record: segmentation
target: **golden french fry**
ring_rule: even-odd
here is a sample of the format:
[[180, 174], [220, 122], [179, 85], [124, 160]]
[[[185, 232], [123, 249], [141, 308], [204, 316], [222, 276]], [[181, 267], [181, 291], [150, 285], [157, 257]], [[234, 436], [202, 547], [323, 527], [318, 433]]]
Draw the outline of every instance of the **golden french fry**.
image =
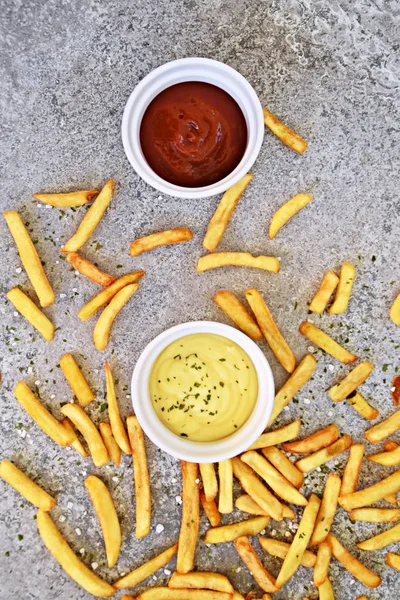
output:
[[207, 270], [228, 266], [255, 268], [272, 272], [278, 273], [280, 269], [280, 262], [276, 257], [264, 256], [253, 256], [249, 253], [245, 252], [216, 252], [200, 257], [197, 264], [197, 272], [203, 272]]
[[334, 358], [345, 364], [348, 364], [357, 361], [358, 357], [347, 350], [320, 329], [307, 321], [303, 321], [298, 329], [300, 333], [305, 336], [312, 342]]
[[327, 542], [331, 546], [332, 554], [342, 565], [346, 569], [356, 578], [368, 587], [374, 588], [379, 586], [381, 582], [381, 578], [367, 568], [350, 553], [339, 541], [332, 533], [328, 533]]
[[386, 555], [385, 560], [386, 564], [390, 567], [399, 571], [400, 571], [400, 555], [390, 552], [389, 551]]
[[54, 303], [55, 298], [53, 290], [48, 280], [36, 249], [20, 216], [17, 211], [5, 211], [3, 214], [12, 236], [16, 244], [18, 252], [20, 256], [22, 264], [35, 291], [42, 307], [46, 307]]
[[389, 495], [398, 492], [400, 489], [400, 470], [397, 470], [396, 472], [375, 484], [364, 489], [339, 498], [339, 503], [345, 511], [349, 511], [375, 503]]
[[108, 305], [104, 309], [99, 318], [95, 326], [93, 336], [95, 347], [100, 351], [105, 350], [108, 344], [111, 327], [116, 317], [131, 297], [139, 289], [139, 284], [129, 284], [115, 294]]
[[340, 496], [344, 496], [348, 494], [352, 493], [356, 490], [358, 477], [360, 472], [364, 453], [364, 444], [353, 444], [350, 448], [348, 461], [344, 470], [342, 480], [340, 492]]
[[303, 483], [304, 477], [303, 473], [299, 470], [297, 468], [277, 447], [273, 446], [261, 449], [263, 454], [269, 461], [291, 484], [297, 488], [301, 487]]
[[386, 466], [394, 466], [400, 464], [400, 446], [396, 449], [388, 452], [377, 453], [377, 454], [366, 456], [367, 460]]
[[77, 252], [71, 252], [67, 254], [67, 260], [74, 268], [77, 271], [86, 277], [93, 282], [104, 287], [108, 286], [115, 281], [116, 278], [102, 271], [95, 265], [90, 261], [82, 256]]
[[[255, 502], [251, 496], [244, 494], [237, 498], [235, 505], [238, 509], [249, 514], [261, 516], [270, 516], [268, 512], [263, 509]], [[294, 519], [295, 515], [294, 511], [289, 507], [283, 504], [283, 518], [287, 518]]]
[[[290, 547], [290, 544], [285, 542], [279, 541], [273, 538], [269, 538], [259, 537], [258, 540], [262, 548], [272, 556], [274, 556], [283, 559], [286, 557]], [[315, 566], [316, 560], [316, 556], [312, 551], [305, 550], [300, 563], [302, 566], [311, 568]]]
[[14, 391], [15, 397], [28, 414], [45, 433], [58, 444], [62, 446], [70, 446], [74, 440], [73, 436], [66, 430], [63, 426], [47, 409], [30, 389], [23, 380], [16, 383]]
[[379, 523], [384, 522], [396, 522], [400, 520], [400, 509], [376, 508], [361, 508], [350, 511], [350, 519], [354, 521], [356, 520], [358, 521], [375, 522]]
[[256, 450], [258, 449], [276, 445], [295, 438], [298, 436], [301, 426], [301, 420], [297, 419], [291, 423], [280, 428], [263, 434], [250, 446], [249, 450]]
[[128, 594], [124, 594], [122, 595], [120, 600], [134, 600], [136, 599], [132, 596]]
[[20, 288], [15, 287], [7, 292], [6, 297], [14, 306], [17, 311], [42, 335], [45, 340], [49, 342], [53, 340], [55, 329], [53, 324], [48, 318]]
[[[319, 600], [335, 600], [331, 583], [328, 577], [327, 577], [325, 581], [322, 583], [318, 589], [319, 593]], [[358, 599], [360, 600], [367, 600], [365, 597], [363, 598]]]
[[208, 501], [215, 499], [218, 493], [218, 483], [216, 475], [215, 470], [214, 464], [210, 463], [200, 463], [199, 466], [203, 487], [204, 492], [205, 496]]
[[69, 418], [85, 439], [88, 445], [94, 464], [98, 467], [103, 466], [108, 463], [109, 459], [108, 451], [96, 426], [82, 407], [76, 404], [66, 404], [60, 409], [63, 415]]
[[61, 251], [62, 253], [77, 252], [88, 240], [98, 225], [106, 210], [112, 198], [114, 187], [114, 180], [108, 180], [84, 216], [76, 232], [64, 245]]
[[298, 529], [291, 545], [285, 558], [278, 576], [276, 580], [276, 586], [279, 590], [294, 575], [300, 565], [303, 556], [311, 537], [314, 527], [320, 505], [320, 500], [315, 494], [311, 494], [308, 504], [304, 509], [302, 517]]
[[335, 473], [330, 473], [327, 477], [322, 500], [315, 524], [314, 530], [310, 542], [311, 545], [318, 545], [325, 541], [330, 530], [336, 511], [341, 485], [340, 477]]
[[323, 278], [320, 286], [309, 305], [308, 309], [313, 312], [319, 314], [323, 313], [329, 301], [339, 282], [339, 277], [335, 273], [331, 271], [327, 271]]
[[227, 514], [233, 512], [233, 473], [231, 461], [229, 459], [219, 462], [218, 472], [219, 474], [219, 503], [218, 508], [220, 513]]
[[320, 587], [326, 580], [328, 576], [328, 570], [331, 557], [331, 548], [329, 544], [322, 542], [319, 546], [315, 565], [314, 572], [313, 580], [316, 587]]
[[45, 546], [53, 557], [70, 577], [84, 589], [89, 593], [99, 597], [111, 597], [115, 592], [115, 588], [103, 580], [90, 570], [75, 554], [67, 542], [56, 527], [48, 513], [41, 510], [37, 512], [37, 524], [40, 535]]
[[71, 445], [83, 458], [87, 458], [89, 456], [88, 455], [85, 449], [77, 436], [77, 435], [71, 424], [71, 423], [67, 417], [65, 417], [61, 422], [64, 427], [67, 431], [73, 438]]
[[264, 121], [265, 125], [287, 146], [302, 155], [308, 148], [308, 143], [300, 136], [284, 124], [274, 115], [266, 109], [263, 109]]
[[25, 499], [44, 511], [50, 511], [56, 506], [56, 500], [31, 479], [22, 471], [6, 458], [0, 462], [0, 477], [22, 495]]
[[176, 589], [170, 588], [154, 587], [146, 590], [139, 595], [136, 600], [232, 600], [233, 595], [229, 593], [211, 590], [185, 589]]
[[262, 332], [273, 353], [288, 373], [294, 372], [296, 362], [295, 356], [281, 333], [274, 320], [270, 311], [258, 290], [251, 288], [245, 291], [246, 298], [254, 314]]
[[368, 420], [373, 420], [379, 416], [379, 411], [372, 407], [359, 392], [355, 390], [348, 395], [346, 399], [349, 405], [350, 405], [364, 418]]
[[343, 379], [328, 390], [328, 394], [333, 401], [338, 402], [344, 400], [361, 384], [367, 379], [374, 369], [374, 365], [367, 361], [362, 361]]
[[98, 190], [84, 190], [80, 191], [65, 193], [39, 193], [33, 194], [33, 197], [43, 203], [62, 208], [72, 208], [81, 206], [89, 202], [98, 194]]
[[392, 399], [395, 406], [399, 406], [400, 402], [400, 376], [398, 375], [397, 375], [393, 378], [390, 389]]
[[135, 415], [127, 417], [127, 429], [133, 458], [135, 491], [136, 501], [136, 537], [140, 539], [144, 537], [150, 532], [151, 516], [151, 495], [146, 453], [144, 437], [143, 431]]
[[193, 572], [185, 574], [174, 572], [168, 584], [168, 587], [176, 589], [208, 589], [233, 594], [234, 590], [232, 585], [226, 576], [218, 573], [208, 572]]
[[95, 396], [90, 387], [87, 381], [74, 358], [71, 354], [67, 353], [60, 358], [60, 366], [74, 394], [81, 405], [85, 406], [94, 400]]
[[169, 245], [173, 245], [191, 240], [193, 237], [191, 230], [185, 227], [171, 229], [156, 233], [137, 239], [131, 243], [130, 250], [130, 256], [136, 256], [161, 246]]
[[132, 454], [130, 443], [119, 410], [111, 368], [108, 362], [105, 362], [106, 382], [108, 410], [113, 435], [118, 445], [125, 454]]
[[384, 532], [357, 544], [357, 547], [363, 550], [370, 550], [368, 551], [378, 550], [385, 547], [389, 545], [400, 541], [400, 524], [398, 524], [385, 531]]
[[387, 440], [383, 445], [384, 450], [387, 452], [397, 449], [400, 445], [395, 442], [391, 440]]
[[152, 575], [161, 568], [167, 565], [169, 562], [177, 552], [178, 548], [178, 544], [175, 544], [155, 557], [121, 578], [113, 584], [114, 588], [120, 590], [134, 587]]
[[304, 454], [315, 452], [332, 444], [339, 438], [339, 431], [336, 425], [332, 424], [318, 431], [303, 439], [290, 442], [286, 442], [282, 444], [284, 450], [291, 453]]
[[336, 457], [348, 449], [352, 443], [351, 437], [346, 433], [344, 436], [329, 446], [318, 451], [306, 457], [301, 459], [295, 463], [296, 467], [303, 472], [309, 472]]
[[398, 294], [398, 295], [395, 299], [390, 309], [390, 317], [394, 324], [398, 326], [400, 326], [400, 294]]
[[121, 542], [121, 531], [118, 517], [110, 492], [104, 483], [97, 476], [91, 475], [85, 479], [85, 485], [94, 508], [101, 527], [104, 539], [108, 565], [111, 569], [116, 564], [120, 552]]
[[92, 317], [97, 311], [110, 302], [113, 297], [122, 289], [128, 285], [134, 283], [144, 275], [143, 271], [132, 272], [117, 279], [109, 286], [98, 294], [86, 304], [82, 307], [77, 316], [83, 321], [85, 321]]
[[252, 574], [255, 580], [262, 589], [267, 592], [275, 592], [279, 590], [275, 584], [275, 578], [266, 570], [247, 537], [243, 536], [234, 540], [234, 545], [241, 558]]
[[296, 195], [283, 204], [274, 214], [271, 221], [269, 229], [269, 238], [274, 239], [281, 228], [294, 216], [309, 203], [311, 202], [313, 198], [310, 194], [301, 193]]
[[221, 521], [221, 515], [218, 509], [217, 503], [216, 503], [215, 499], [207, 500], [203, 491], [200, 491], [200, 500], [204, 511], [212, 527], [218, 527]]
[[394, 433], [400, 429], [400, 409], [393, 414], [389, 417], [366, 431], [365, 436], [370, 443], [375, 444], [380, 442]]
[[208, 224], [207, 231], [202, 246], [210, 252], [212, 252], [216, 249], [222, 238], [226, 228], [240, 199], [248, 184], [253, 179], [253, 175], [247, 173], [240, 181], [230, 188], [224, 193], [215, 213]]
[[219, 291], [213, 298], [214, 302], [227, 314], [238, 327], [252, 339], [257, 341], [262, 338], [262, 333], [256, 322], [239, 299], [232, 293], [228, 291]]
[[199, 525], [199, 487], [196, 481], [198, 474], [198, 464], [181, 461], [183, 487], [182, 500], [182, 517], [178, 548], [177, 565], [177, 571], [181, 573], [186, 573], [193, 570], [195, 550], [197, 545]]
[[268, 524], [271, 519], [267, 516], [261, 516], [253, 518], [233, 524], [208, 529], [205, 535], [204, 543], [209, 544], [225, 543], [232, 541], [241, 536], [252, 536], [261, 532]]
[[300, 362], [295, 369], [286, 382], [275, 396], [274, 403], [274, 407], [269, 422], [269, 426], [273, 422], [282, 411], [289, 403], [303, 386], [307, 383], [313, 374], [316, 364], [316, 360], [313, 355], [307, 354]]
[[346, 312], [350, 298], [356, 274], [356, 268], [350, 263], [346, 261], [342, 264], [339, 282], [337, 287], [334, 301], [328, 310], [329, 314], [341, 314]]
[[114, 438], [112, 431], [111, 425], [108, 423], [100, 423], [99, 428], [100, 433], [104, 443], [106, 447], [110, 457], [113, 461], [116, 466], [119, 466], [121, 461], [121, 450]]

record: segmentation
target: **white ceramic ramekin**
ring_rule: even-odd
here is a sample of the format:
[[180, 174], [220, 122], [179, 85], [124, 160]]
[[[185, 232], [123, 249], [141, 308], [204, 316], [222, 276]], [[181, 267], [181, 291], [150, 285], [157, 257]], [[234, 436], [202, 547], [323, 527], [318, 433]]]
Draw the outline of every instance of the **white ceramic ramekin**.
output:
[[[222, 193], [241, 179], [245, 174], [249, 172], [259, 153], [264, 135], [264, 127], [262, 107], [254, 90], [247, 80], [234, 69], [220, 62], [210, 59], [193, 57], [176, 60], [165, 64], [159, 67], [146, 76], [136, 87], [129, 98], [124, 111], [122, 123], [122, 138], [125, 151], [128, 159], [135, 170], [149, 185], [163, 193], [177, 197], [190, 199], [195, 198], [202, 198]], [[190, 188], [178, 186], [165, 181], [152, 170], [145, 159], [141, 149], [140, 140], [140, 127], [143, 115], [150, 102], [162, 91], [166, 88], [185, 81], [198, 81], [210, 83], [223, 89], [234, 98], [241, 108], [247, 124], [248, 136], [247, 146], [243, 157], [239, 164], [227, 177], [216, 183], [208, 186], [196, 188]]]
[[[272, 372], [266, 357], [255, 343], [247, 336], [235, 328], [216, 322], [199, 321], [181, 324], [166, 330], [149, 343], [141, 355], [134, 369], [131, 386], [133, 407], [136, 415], [144, 431], [153, 443], [169, 454], [180, 459], [200, 463], [218, 462], [233, 457], [246, 450], [264, 430], [268, 423], [274, 405], [274, 382]], [[149, 379], [154, 362], [162, 351], [170, 344], [181, 337], [198, 333], [209, 333], [224, 336], [237, 344], [248, 354], [254, 365], [258, 379], [258, 395], [255, 407], [249, 418], [241, 428], [233, 434], [215, 442], [194, 442], [180, 437], [167, 428], [158, 417], [153, 407], [149, 390]]]

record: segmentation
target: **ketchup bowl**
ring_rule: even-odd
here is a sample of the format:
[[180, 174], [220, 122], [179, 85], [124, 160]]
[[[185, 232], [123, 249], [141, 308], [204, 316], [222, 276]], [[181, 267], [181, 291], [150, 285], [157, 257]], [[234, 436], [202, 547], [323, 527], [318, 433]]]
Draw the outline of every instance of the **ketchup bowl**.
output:
[[[193, 57], [176, 60], [159, 67], [144, 77], [131, 94], [125, 108], [122, 121], [122, 139], [125, 152], [130, 163], [141, 178], [154, 188], [163, 193], [180, 198], [202, 198], [222, 193], [239, 181], [252, 167], [259, 153], [264, 135], [264, 125], [262, 107], [254, 90], [247, 80], [234, 69], [220, 62], [210, 59]], [[160, 95], [171, 96], [166, 89], [175, 87], [182, 93], [181, 85], [188, 82], [199, 83], [199, 104], [204, 96], [204, 89], [200, 89], [202, 83], [219, 88], [218, 93], [214, 94], [215, 105], [220, 107], [222, 119], [226, 119], [233, 129], [229, 134], [230, 151], [233, 156], [231, 165], [232, 169], [229, 173], [229, 159], [225, 165], [225, 169], [220, 170], [221, 178], [211, 177], [212, 184], [205, 184], [206, 179], [193, 174], [193, 183], [189, 183], [191, 174], [187, 172], [181, 178], [184, 184], [178, 186], [176, 177], [168, 176], [164, 168], [165, 176], [160, 176], [163, 170], [150, 165], [151, 155], [156, 148], [152, 138], [142, 136], [148, 135], [148, 115]], [[179, 129], [172, 144], [175, 153], [171, 160], [181, 169], [180, 153], [186, 149], [184, 137]], [[237, 127], [244, 120], [247, 134], [239, 140]], [[220, 131], [214, 131], [211, 123], [209, 135], [213, 137], [213, 144]], [[222, 98], [218, 97], [227, 94], [226, 115], [223, 110]], [[208, 127], [207, 104], [203, 104], [206, 116], [204, 130]], [[158, 147], [166, 140], [157, 140]], [[202, 186], [196, 187], [196, 181], [202, 182]], [[207, 91], [209, 98], [213, 99], [213, 94]], [[152, 129], [157, 133], [157, 122]], [[235, 144], [235, 139], [240, 146], [240, 151]], [[142, 124], [147, 128], [143, 132]], [[183, 138], [183, 144], [180, 148], [180, 142]], [[212, 151], [217, 152], [213, 146]]]

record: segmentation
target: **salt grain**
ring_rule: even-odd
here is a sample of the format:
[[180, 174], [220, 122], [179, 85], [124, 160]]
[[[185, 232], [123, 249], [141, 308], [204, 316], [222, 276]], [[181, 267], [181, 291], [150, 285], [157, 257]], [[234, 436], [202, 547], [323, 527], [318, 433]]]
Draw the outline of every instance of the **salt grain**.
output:
[[13, 314], [14, 317], [18, 317], [19, 315], [20, 314], [16, 311], [14, 311]]
[[85, 552], [85, 549], [83, 548], [82, 547], [79, 551], [81, 555], [82, 553], [82, 556]]
[[19, 268], [16, 268], [16, 273], [20, 274], [22, 272], [22, 268], [21, 267], [17, 267]]
[[164, 526], [161, 524], [157, 524], [156, 529], [156, 533], [160, 533], [164, 530]]
[[306, 398], [305, 400], [304, 398], [304, 404], [310, 404], [311, 400], [310, 402], [310, 399]]
[[55, 398], [55, 394], [51, 394], [50, 399], [54, 399]]
[[63, 515], [62, 514], [59, 518], [59, 522], [64, 522], [66, 519], [67, 518]]
[[331, 372], [335, 371], [334, 370], [334, 365], [330, 364], [328, 366], [328, 370]]
[[328, 414], [328, 416], [332, 416], [333, 415], [333, 411], [329, 411]]
[[312, 346], [310, 346], [307, 348], [308, 352], [313, 353], [315, 350], [316, 349]]
[[182, 500], [181, 496], [176, 496], [175, 499], [177, 504], [180, 505], [182, 504]]
[[33, 369], [30, 365], [27, 370], [28, 374], [32, 374], [33, 373]]
[[168, 569], [164, 569], [164, 574], [168, 576], [171, 575], [171, 571]]
[[70, 510], [73, 506], [73, 503], [72, 502], [68, 502], [67, 505], [67, 506]]
[[276, 531], [274, 528], [271, 532], [271, 536], [275, 536], [277, 532]]
[[285, 534], [286, 537], [290, 537], [290, 535], [291, 535], [289, 531], [286, 531]]
[[66, 298], [66, 294], [64, 293], [60, 293], [60, 297], [61, 299]]
[[289, 411], [289, 409], [290, 411], [289, 406], [285, 406], [284, 409], [285, 411]]
[[34, 384], [37, 386], [39, 386], [41, 382], [39, 381], [41, 380], [35, 380]]
[[112, 477], [112, 479], [113, 482], [118, 482], [119, 480], [120, 479], [116, 476]]
[[96, 570], [98, 568], [98, 564], [97, 562], [93, 562], [92, 564], [91, 562], [91, 566], [93, 570]]
[[81, 531], [79, 528], [75, 528], [77, 529], [75, 530], [78, 536], [80, 536], [82, 532]]
[[176, 478], [172, 478], [171, 481], [172, 483], [176, 483], [177, 481], [177, 479]]
[[395, 392], [396, 391], [396, 387], [392, 387], [391, 390], [391, 392]]
[[196, 484], [199, 484], [200, 483], [200, 479], [198, 477], [195, 481]]

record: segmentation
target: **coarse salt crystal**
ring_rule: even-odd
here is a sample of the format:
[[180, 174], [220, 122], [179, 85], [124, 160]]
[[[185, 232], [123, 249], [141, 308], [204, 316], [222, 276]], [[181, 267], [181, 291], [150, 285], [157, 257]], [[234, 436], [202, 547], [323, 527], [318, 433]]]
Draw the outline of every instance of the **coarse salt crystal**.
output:
[[57, 264], [59, 264], [59, 261], [57, 260], [54, 262]]
[[82, 471], [81, 474], [82, 476], [86, 476], [87, 474], [87, 472], [86, 471]]
[[391, 393], [392, 392], [396, 391], [396, 387], [392, 387], [391, 389]]
[[164, 574], [168, 576], [171, 575], [171, 571], [170, 570], [166, 568], [165, 570], [164, 568]]
[[21, 267], [17, 267], [19, 268], [16, 268], [16, 273], [20, 274], [22, 272], [22, 268]]
[[82, 553], [82, 556], [85, 552], [85, 549], [83, 548], [82, 547], [79, 551], [81, 555]]
[[71, 509], [73, 507], [73, 503], [72, 502], [68, 502], [67, 504], [67, 508]]
[[14, 317], [18, 317], [19, 315], [20, 314], [16, 311], [14, 311], [13, 314]]
[[159, 533], [160, 533], [164, 530], [164, 526], [161, 524], [157, 524], [156, 528], [156, 532]]
[[75, 530], [78, 536], [80, 536], [82, 532], [81, 531], [79, 528], [75, 528], [77, 529]]
[[307, 348], [308, 352], [313, 353], [315, 350], [316, 349], [312, 346], [310, 346]]
[[177, 481], [177, 479], [176, 478], [172, 478], [171, 481], [172, 483], [176, 483]]
[[241, 567], [240, 566], [236, 568], [236, 572], [239, 573], [241, 571]]
[[155, 575], [153, 575], [153, 580], [156, 581], [157, 581], [157, 576]]
[[328, 370], [331, 372], [335, 371], [334, 370], [334, 365], [330, 364], [328, 366]]
[[112, 479], [113, 482], [118, 482], [119, 480], [120, 479], [116, 476], [112, 477]]
[[50, 399], [54, 399], [55, 398], [55, 394], [51, 394]]
[[332, 416], [333, 415], [333, 411], [329, 411], [328, 414], [328, 416]]
[[196, 484], [199, 484], [200, 483], [200, 479], [198, 477], [195, 481]]
[[79, 275], [79, 271], [75, 271], [74, 275], [75, 273], [75, 275]]
[[289, 411], [289, 409], [290, 411], [289, 406], [285, 406], [284, 409], [285, 411]]
[[25, 430], [21, 430], [20, 433], [20, 434], [22, 438], [25, 438], [26, 434], [26, 431]]
[[66, 298], [66, 294], [64, 293], [60, 293], [60, 297], [61, 299]]
[[32, 374], [33, 370], [33, 369], [30, 365], [27, 370], [28, 374]]
[[64, 522], [66, 519], [67, 518], [63, 515], [62, 514], [59, 518], [59, 522]]
[[42, 205], [39, 203], [37, 205], [38, 208], [41, 208]]
[[77, 292], [77, 288], [75, 287], [73, 288], [72, 289], [73, 292]]
[[180, 505], [182, 504], [182, 500], [181, 496], [176, 496], [175, 499], [177, 504]]
[[34, 384], [37, 386], [39, 386], [41, 382], [39, 381], [41, 380], [35, 380]]
[[276, 535], [276, 531], [274, 528], [271, 532], [271, 535], [274, 536]]
[[131, 397], [130, 394], [126, 394], [126, 398], [129, 399]]
[[289, 531], [286, 531], [285, 534], [286, 537], [290, 537], [290, 535], [291, 535]]
[[311, 400], [310, 402], [310, 399], [306, 398], [305, 400], [304, 398], [304, 404], [310, 404]]
[[317, 467], [317, 469], [316, 470], [320, 472], [321, 471], [321, 467]]
[[93, 562], [92, 564], [91, 562], [91, 566], [93, 570], [96, 570], [98, 568], [98, 564], [97, 562]]

